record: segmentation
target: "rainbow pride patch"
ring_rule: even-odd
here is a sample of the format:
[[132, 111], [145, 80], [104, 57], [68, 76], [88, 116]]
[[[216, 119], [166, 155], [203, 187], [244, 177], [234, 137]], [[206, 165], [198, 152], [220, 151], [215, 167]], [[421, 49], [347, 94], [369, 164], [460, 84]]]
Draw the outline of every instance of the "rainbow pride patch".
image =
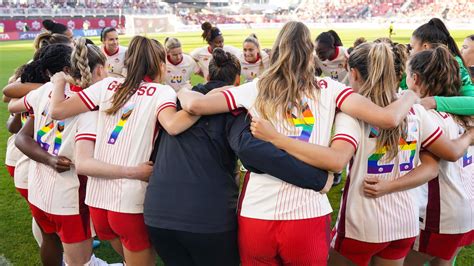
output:
[[306, 102], [302, 110], [303, 118], [298, 118], [293, 114], [289, 113], [288, 115], [288, 119], [292, 122], [294, 126], [298, 128], [298, 127], [302, 128], [301, 134], [298, 136], [289, 136], [289, 137], [303, 141], [308, 142], [309, 142], [310, 137], [314, 127], [315, 121], [314, 115], [313, 114], [307, 103]]
[[115, 144], [119, 136], [119, 135], [128, 119], [130, 117], [134, 107], [135, 107], [135, 104], [131, 104], [123, 108], [123, 112], [121, 118], [109, 137], [108, 144]]

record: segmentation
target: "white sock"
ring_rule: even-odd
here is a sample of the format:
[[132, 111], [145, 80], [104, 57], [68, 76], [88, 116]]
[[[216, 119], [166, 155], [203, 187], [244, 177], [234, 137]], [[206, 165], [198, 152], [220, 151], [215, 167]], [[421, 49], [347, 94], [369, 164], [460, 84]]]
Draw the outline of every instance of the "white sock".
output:
[[32, 232], [35, 239], [39, 247], [40, 245], [41, 247], [42, 239], [42, 234], [41, 230], [36, 222], [34, 218], [32, 218]]

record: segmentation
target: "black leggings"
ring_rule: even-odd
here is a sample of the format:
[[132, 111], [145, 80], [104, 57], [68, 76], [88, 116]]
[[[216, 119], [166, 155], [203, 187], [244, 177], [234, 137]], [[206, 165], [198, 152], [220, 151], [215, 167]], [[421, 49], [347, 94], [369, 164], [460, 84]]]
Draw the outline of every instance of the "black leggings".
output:
[[163, 229], [147, 226], [151, 242], [156, 251], [166, 266], [238, 266], [240, 263], [237, 240], [237, 230], [220, 233], [195, 233]]

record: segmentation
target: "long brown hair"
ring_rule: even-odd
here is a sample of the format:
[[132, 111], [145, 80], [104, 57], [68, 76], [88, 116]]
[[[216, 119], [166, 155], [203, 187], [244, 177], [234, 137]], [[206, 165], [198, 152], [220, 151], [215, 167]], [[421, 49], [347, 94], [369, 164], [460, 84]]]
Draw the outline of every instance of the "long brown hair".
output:
[[74, 83], [78, 85], [83, 88], [86, 88], [90, 86], [92, 82], [92, 72], [97, 65], [105, 66], [107, 60], [105, 56], [102, 52], [97, 46], [90, 44], [86, 44], [86, 38], [80, 37], [76, 42], [73, 52], [71, 56], [71, 68], [70, 75], [72, 78]]
[[[456, 96], [460, 96], [460, 90], [462, 83], [460, 76], [460, 68], [455, 58], [450, 51], [445, 45], [440, 45], [432, 50], [427, 50], [416, 53], [409, 61], [409, 68], [412, 75], [417, 74], [420, 79], [422, 86], [426, 89], [421, 97], [432, 96], [443, 96], [447, 97]], [[455, 116], [456, 120], [466, 128], [473, 125], [473, 116]]]
[[262, 74], [261, 78], [258, 82], [259, 91], [255, 103], [255, 107], [261, 117], [274, 122], [279, 118], [286, 118], [288, 112], [296, 108], [298, 117], [302, 117], [302, 111], [303, 107], [301, 102], [304, 97], [315, 97], [315, 91], [319, 88], [314, 75], [315, 71], [314, 56], [313, 57], [314, 47], [309, 30], [303, 23], [291, 21], [285, 24], [279, 33], [272, 49], [271, 63], [269, 68]]
[[[384, 107], [389, 105], [397, 99], [397, 91], [399, 82], [396, 76], [394, 55], [391, 47], [387, 43], [365, 43], [356, 47], [350, 55], [348, 63], [350, 67], [358, 70], [364, 82], [359, 91], [360, 94], [370, 99], [379, 106]], [[387, 152], [388, 160], [394, 159], [398, 153], [398, 146], [401, 138], [406, 138], [407, 123], [406, 118], [399, 126], [392, 129], [381, 129], [377, 141], [377, 149], [387, 146]]]
[[164, 48], [159, 41], [140, 36], [136, 36], [131, 40], [125, 60], [125, 65], [127, 68], [127, 76], [117, 91], [112, 98], [112, 107], [106, 110], [107, 114], [115, 114], [135, 93], [145, 77], [155, 80], [163, 80], [165, 73], [162, 73], [162, 66], [166, 61], [166, 53]]

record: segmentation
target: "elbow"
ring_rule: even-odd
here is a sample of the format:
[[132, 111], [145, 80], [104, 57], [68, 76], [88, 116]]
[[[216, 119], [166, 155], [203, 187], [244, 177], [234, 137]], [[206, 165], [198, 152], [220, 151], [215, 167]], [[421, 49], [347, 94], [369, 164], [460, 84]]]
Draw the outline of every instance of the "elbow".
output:
[[164, 127], [169, 136], [175, 136], [181, 133], [182, 132], [177, 124], [173, 122], [174, 123], [170, 123], [165, 126]]
[[203, 105], [198, 101], [200, 100], [191, 100], [188, 105], [185, 109], [187, 112], [193, 115], [203, 115]]
[[383, 118], [383, 120], [380, 126], [379, 127], [383, 129], [391, 129], [396, 127], [400, 124], [401, 120], [401, 118], [396, 115], [384, 115]]
[[443, 159], [450, 162], [455, 162], [461, 158], [465, 153], [464, 149], [461, 153], [461, 151], [456, 151], [449, 153], [445, 154], [444, 158]]
[[340, 162], [336, 162], [329, 166], [327, 170], [332, 172], [335, 173], [341, 173], [345, 167], [347, 165], [343, 163], [342, 162], [342, 160], [340, 160], [341, 162]]
[[52, 119], [57, 120], [62, 120], [66, 118], [61, 114], [63, 113], [59, 111], [58, 108], [50, 108], [50, 114]]

